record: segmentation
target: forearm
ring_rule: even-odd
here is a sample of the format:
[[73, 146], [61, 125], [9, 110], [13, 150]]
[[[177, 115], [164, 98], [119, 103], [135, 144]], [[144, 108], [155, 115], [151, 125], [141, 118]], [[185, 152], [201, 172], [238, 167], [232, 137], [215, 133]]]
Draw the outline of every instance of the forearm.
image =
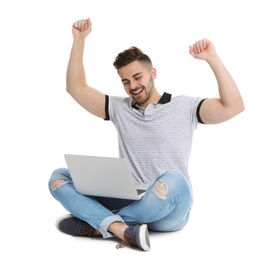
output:
[[86, 79], [84, 67], [83, 62], [83, 56], [84, 50], [85, 40], [80, 40], [76, 41], [76, 39], [73, 43], [69, 60], [67, 69], [66, 80], [66, 88], [68, 92], [72, 91], [75, 89], [86, 85]]
[[218, 83], [218, 88], [221, 104], [227, 109], [233, 110], [234, 113], [238, 112], [239, 114], [240, 110], [243, 110], [243, 101], [239, 91], [236, 84], [231, 76], [218, 56], [216, 55], [206, 60], [210, 66], [213, 71], [215, 76]]

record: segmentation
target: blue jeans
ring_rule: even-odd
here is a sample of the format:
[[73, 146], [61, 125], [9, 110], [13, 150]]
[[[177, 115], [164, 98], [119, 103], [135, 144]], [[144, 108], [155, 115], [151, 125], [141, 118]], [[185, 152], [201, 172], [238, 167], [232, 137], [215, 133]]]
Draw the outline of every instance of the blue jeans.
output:
[[[115, 236], [108, 231], [108, 226], [114, 222], [119, 221], [128, 225], [143, 224], [147, 224], [149, 230], [164, 232], [176, 231], [182, 229], [186, 224], [188, 220], [193, 201], [192, 194], [192, 190], [189, 183], [181, 172], [174, 170], [168, 170], [156, 179], [147, 190], [145, 195], [139, 201], [129, 201], [127, 200], [88, 196], [78, 193], [75, 189], [68, 169], [64, 168], [59, 168], [53, 172], [49, 181], [49, 189], [54, 198], [60, 202], [66, 210], [76, 217], [83, 220], [88, 223], [96, 229], [100, 231], [104, 238]], [[157, 192], [158, 184], [164, 184], [166, 193], [163, 197]], [[53, 190], [52, 186], [55, 181], [61, 179], [67, 181]]]

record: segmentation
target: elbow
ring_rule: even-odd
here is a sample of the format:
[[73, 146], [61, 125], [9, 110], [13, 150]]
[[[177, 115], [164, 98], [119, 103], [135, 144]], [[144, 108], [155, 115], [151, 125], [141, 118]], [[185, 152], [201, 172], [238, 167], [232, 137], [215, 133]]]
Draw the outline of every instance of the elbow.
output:
[[71, 82], [69, 81], [71, 80], [66, 79], [66, 89], [67, 93], [71, 94], [69, 93], [72, 91], [73, 87]]
[[244, 111], [245, 109], [245, 107], [243, 102], [241, 99], [241, 101], [234, 104], [231, 104], [233, 105], [224, 111], [228, 111], [225, 113], [226, 117], [223, 121], [229, 120], [230, 119], [238, 115]]
[[66, 87], [66, 92], [70, 94], [70, 90], [71, 90], [69, 86], [67, 84]]
[[71, 96], [72, 94], [76, 89], [77, 88], [73, 88], [75, 87], [71, 84], [70, 85], [67, 81], [66, 86], [66, 92], [70, 94]]
[[81, 84], [77, 83], [68, 83], [67, 81], [66, 85], [66, 89], [67, 93], [71, 95], [72, 97], [76, 97], [77, 96], [82, 92], [84, 91], [87, 86], [85, 83]]
[[245, 107], [243, 101], [242, 100], [237, 104], [235, 105], [235, 109], [233, 111], [233, 116], [235, 116], [241, 113], [245, 110]]
[[245, 110], [245, 106], [243, 101], [241, 101], [238, 107], [238, 111], [240, 111], [237, 113], [241, 113]]
[[66, 81], [66, 89], [67, 93], [70, 93], [70, 90], [71, 88], [69, 83], [67, 79]]
[[74, 92], [76, 90], [79, 85], [77, 81], [72, 79], [73, 78], [67, 77], [66, 80], [66, 92], [70, 94], [71, 96], [72, 92]]

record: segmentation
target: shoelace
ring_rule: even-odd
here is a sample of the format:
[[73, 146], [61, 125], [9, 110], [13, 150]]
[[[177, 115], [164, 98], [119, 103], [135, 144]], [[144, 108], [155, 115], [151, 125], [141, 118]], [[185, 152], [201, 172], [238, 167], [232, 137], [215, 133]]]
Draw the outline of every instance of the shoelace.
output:
[[87, 226], [81, 225], [79, 228], [79, 232], [80, 236], [86, 236], [90, 237], [95, 238], [95, 237], [100, 235], [99, 232], [92, 227], [91, 226]]
[[120, 242], [117, 246], [116, 244], [116, 249], [119, 249], [125, 247], [127, 245], [131, 246], [127, 239], [125, 238], [124, 238], [121, 243]]
[[134, 242], [134, 237], [127, 234], [125, 234], [125, 237], [122, 241], [122, 242], [117, 245], [116, 248], [117, 249], [125, 247], [127, 245], [132, 247], [132, 245]]

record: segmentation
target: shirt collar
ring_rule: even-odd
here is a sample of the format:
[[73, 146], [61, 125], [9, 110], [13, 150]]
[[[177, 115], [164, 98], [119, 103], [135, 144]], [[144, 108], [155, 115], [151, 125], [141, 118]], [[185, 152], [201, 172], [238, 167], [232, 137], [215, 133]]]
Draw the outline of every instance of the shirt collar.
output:
[[172, 95], [168, 93], [164, 92], [160, 99], [158, 103], [163, 104], [169, 103], [171, 100]]

